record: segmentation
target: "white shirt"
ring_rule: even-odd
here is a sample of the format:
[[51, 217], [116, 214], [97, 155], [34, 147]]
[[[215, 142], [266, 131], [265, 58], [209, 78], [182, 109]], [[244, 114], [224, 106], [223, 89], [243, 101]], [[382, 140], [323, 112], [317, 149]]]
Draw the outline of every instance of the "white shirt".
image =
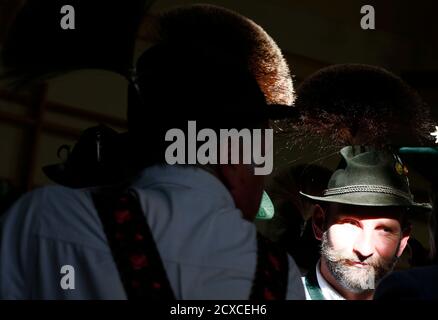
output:
[[[319, 260], [316, 266], [316, 271], [317, 281], [322, 294], [325, 300], [347, 300], [337, 292], [325, 279], [322, 275], [320, 271], [320, 262]], [[302, 277], [302, 281], [305, 289], [306, 300], [312, 300], [310, 296], [307, 288], [305, 285], [305, 279], [306, 278]]]
[[[146, 168], [132, 184], [139, 196], [141, 204], [164, 264], [173, 291], [177, 299], [248, 299], [255, 273], [257, 249], [255, 225], [241, 218], [241, 212], [237, 209], [229, 192], [217, 178], [200, 168], [165, 165]], [[60, 186], [50, 186], [35, 190], [23, 196], [2, 218], [0, 238], [0, 299], [127, 299], [98, 215], [91, 199], [90, 189], [73, 189]], [[287, 299], [305, 299], [299, 271], [294, 261], [290, 257]], [[60, 272], [62, 265], [73, 265], [75, 273], [75, 290], [61, 289], [60, 282], [63, 276]]]

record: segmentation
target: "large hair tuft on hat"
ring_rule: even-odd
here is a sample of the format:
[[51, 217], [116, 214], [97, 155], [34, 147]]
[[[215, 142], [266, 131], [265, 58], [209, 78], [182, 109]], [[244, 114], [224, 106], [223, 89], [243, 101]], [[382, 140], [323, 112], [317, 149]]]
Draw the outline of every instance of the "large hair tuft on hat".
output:
[[248, 18], [227, 9], [211, 5], [197, 4], [173, 9], [159, 15], [157, 21], [157, 27], [153, 29], [156, 34], [150, 36], [156, 44], [170, 44], [174, 47], [179, 47], [185, 50], [192, 50], [193, 54], [200, 54], [213, 61], [218, 61], [231, 68], [246, 68], [255, 78], [268, 104], [275, 104], [292, 105], [294, 98], [294, 93], [292, 81], [288, 66], [279, 48], [270, 36], [259, 26]]
[[429, 110], [423, 103], [419, 95], [400, 78], [382, 68], [373, 66], [356, 64], [345, 64], [327, 67], [315, 73], [308, 78], [298, 87], [296, 105], [301, 115], [301, 121], [294, 125], [296, 131], [305, 136], [312, 135], [328, 137], [335, 145], [372, 145], [377, 146], [400, 145], [413, 145], [426, 144], [430, 142], [430, 133], [433, 128], [431, 124]]

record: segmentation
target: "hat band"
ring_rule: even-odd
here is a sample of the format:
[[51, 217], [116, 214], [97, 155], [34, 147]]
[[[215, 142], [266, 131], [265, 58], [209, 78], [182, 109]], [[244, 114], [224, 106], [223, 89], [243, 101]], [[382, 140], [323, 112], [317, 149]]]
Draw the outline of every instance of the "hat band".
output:
[[404, 198], [409, 201], [412, 201], [412, 195], [402, 191], [387, 186], [373, 185], [354, 185], [350, 186], [341, 187], [326, 189], [323, 193], [324, 196], [328, 196], [344, 194], [360, 192], [367, 192], [378, 193], [389, 194]]

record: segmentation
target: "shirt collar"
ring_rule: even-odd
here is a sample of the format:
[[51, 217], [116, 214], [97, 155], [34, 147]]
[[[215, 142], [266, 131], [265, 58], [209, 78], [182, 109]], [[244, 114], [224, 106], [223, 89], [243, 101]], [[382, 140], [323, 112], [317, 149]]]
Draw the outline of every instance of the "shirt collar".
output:
[[322, 294], [326, 300], [346, 300], [343, 296], [338, 293], [329, 283], [325, 280], [320, 271], [320, 260], [319, 260], [316, 266], [316, 273], [318, 284], [321, 290]]
[[194, 189], [201, 189], [205, 194], [214, 195], [213, 198], [220, 199], [222, 203], [235, 208], [234, 201], [229, 191], [219, 179], [211, 173], [197, 166], [160, 164], [145, 168], [132, 180], [131, 186], [135, 188], [144, 189], [154, 184], [160, 184], [164, 183], [180, 185]]

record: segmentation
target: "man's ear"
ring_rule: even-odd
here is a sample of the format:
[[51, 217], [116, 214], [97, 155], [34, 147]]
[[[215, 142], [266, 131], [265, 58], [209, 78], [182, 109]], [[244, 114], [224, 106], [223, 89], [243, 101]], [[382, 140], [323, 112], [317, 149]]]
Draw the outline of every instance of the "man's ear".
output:
[[243, 164], [226, 164], [218, 166], [218, 177], [229, 191], [233, 197], [236, 207], [240, 209], [244, 218], [250, 221], [254, 220], [260, 207], [263, 191], [263, 185], [264, 177], [255, 175], [252, 173], [253, 169], [251, 166]]
[[314, 235], [317, 240], [321, 240], [324, 232], [325, 219], [326, 217], [324, 209], [318, 204], [315, 204], [314, 206], [312, 218], [312, 227]]
[[243, 169], [238, 166], [240, 165], [230, 164], [223, 164], [217, 166], [217, 171], [218, 177], [230, 192], [230, 193], [234, 194], [233, 193], [239, 185], [241, 181], [240, 182], [241, 178], [240, 170]]
[[402, 236], [399, 248], [397, 253], [397, 257], [400, 257], [402, 254], [407, 245], [411, 233], [412, 227], [409, 223], [409, 226], [405, 228], [402, 232]]
[[217, 167], [216, 165], [218, 177], [234, 197], [234, 193], [238, 188], [242, 178], [240, 172], [242, 169], [239, 164], [233, 164], [231, 161], [231, 144], [229, 140], [225, 143], [221, 140], [219, 147], [218, 154], [221, 158], [224, 154], [227, 158], [226, 157], [227, 162], [219, 164], [219, 159]]

